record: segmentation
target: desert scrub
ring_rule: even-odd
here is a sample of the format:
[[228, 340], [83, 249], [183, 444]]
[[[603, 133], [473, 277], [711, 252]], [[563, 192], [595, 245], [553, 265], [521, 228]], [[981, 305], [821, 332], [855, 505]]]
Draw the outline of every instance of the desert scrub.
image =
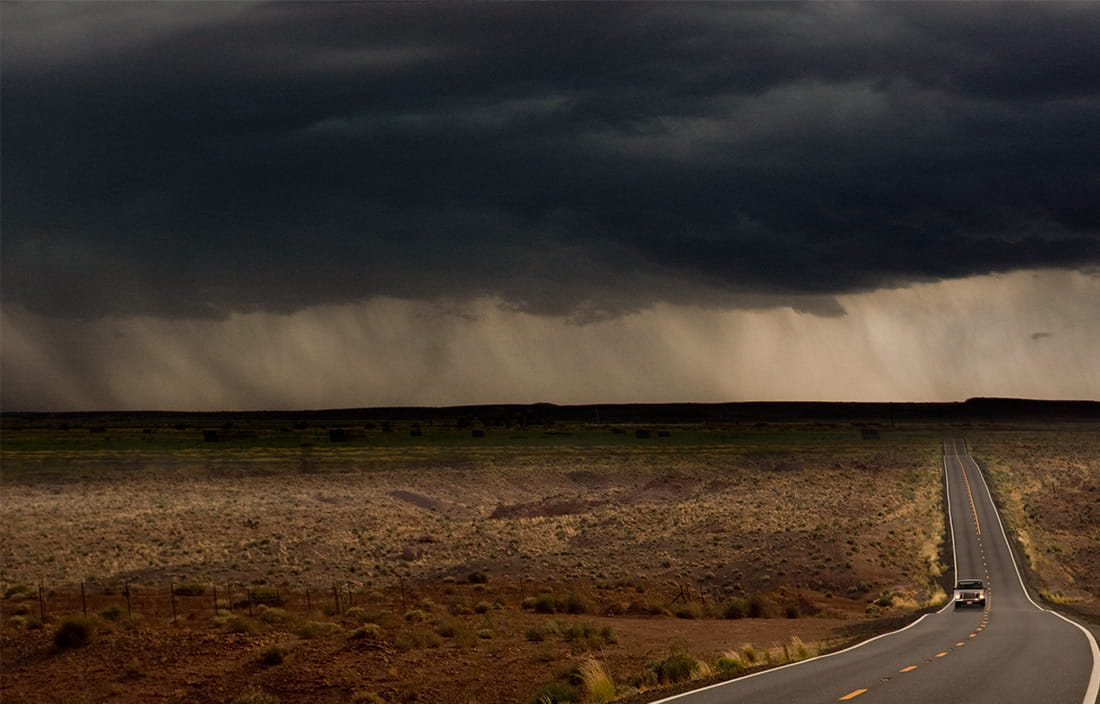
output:
[[726, 619], [739, 619], [748, 617], [749, 613], [749, 604], [747, 599], [739, 598], [735, 598], [726, 602], [722, 607], [722, 616]]
[[399, 634], [394, 640], [394, 646], [401, 651], [417, 650], [422, 649], [437, 648], [441, 646], [443, 642], [441, 637], [435, 632], [416, 630], [406, 630]]
[[123, 612], [122, 607], [116, 604], [114, 604], [106, 607], [98, 612], [100, 617], [107, 621], [116, 622], [121, 621]]
[[547, 614], [560, 613], [566, 613], [575, 615], [592, 613], [594, 609], [590, 601], [582, 595], [572, 591], [567, 595], [560, 595], [547, 593], [538, 595], [531, 604], [534, 611]]
[[778, 616], [779, 612], [779, 608], [775, 601], [769, 596], [762, 594], [754, 594], [748, 600], [748, 616], [752, 618], [774, 618]]
[[596, 624], [587, 622], [578, 622], [570, 625], [562, 631], [565, 641], [572, 644], [574, 649], [585, 650], [598, 650], [609, 644], [614, 644], [618, 642], [618, 637], [610, 627], [606, 626], [601, 627]]
[[746, 668], [739, 651], [727, 651], [718, 658], [715, 668], [719, 673], [727, 673], [739, 671]]
[[265, 625], [254, 619], [240, 615], [231, 615], [225, 621], [226, 630], [232, 633], [239, 633], [249, 635], [257, 635], [261, 633], [265, 630]]
[[31, 585], [21, 583], [8, 586], [4, 592], [4, 598], [15, 601], [32, 598], [37, 595], [37, 588]]
[[260, 658], [261, 664], [268, 667], [276, 666], [283, 663], [288, 652], [285, 647], [276, 644], [270, 646], [263, 651]]
[[273, 587], [254, 587], [248, 591], [248, 597], [254, 604], [262, 604], [272, 606], [278, 606], [282, 603], [280, 591]]
[[699, 660], [683, 652], [675, 652], [663, 660], [646, 664], [646, 669], [652, 672], [657, 683], [661, 685], [675, 684], [689, 681], [699, 676], [706, 674], [709, 669]]
[[576, 687], [569, 683], [563, 680], [555, 680], [542, 686], [529, 701], [529, 704], [563, 704], [580, 702], [580, 695]]
[[280, 699], [274, 695], [259, 689], [252, 689], [232, 699], [231, 704], [280, 704]]
[[205, 585], [197, 583], [185, 583], [181, 584], [173, 585], [173, 593], [177, 596], [201, 596], [206, 594], [207, 590]]
[[80, 648], [88, 645], [96, 638], [96, 625], [89, 619], [78, 616], [71, 616], [62, 620], [54, 634], [53, 640], [56, 647], [61, 650], [66, 650]]
[[705, 617], [705, 610], [701, 604], [693, 602], [687, 603], [678, 603], [672, 610], [673, 615], [678, 618], [690, 620], [700, 619]]
[[377, 640], [381, 638], [382, 632], [382, 628], [378, 624], [372, 623], [365, 623], [350, 634], [348, 638], [355, 640]]
[[322, 621], [306, 621], [295, 626], [291, 631], [298, 637], [304, 639], [310, 639], [323, 637], [333, 635], [342, 632], [343, 628], [337, 623]]
[[420, 609], [412, 609], [407, 611], [404, 616], [405, 620], [411, 623], [419, 623], [423, 621], [427, 618], [427, 613]]
[[262, 605], [256, 610], [256, 618], [263, 623], [271, 625], [278, 624], [282, 624], [288, 622], [288, 615], [286, 611], [280, 608], [275, 608]]

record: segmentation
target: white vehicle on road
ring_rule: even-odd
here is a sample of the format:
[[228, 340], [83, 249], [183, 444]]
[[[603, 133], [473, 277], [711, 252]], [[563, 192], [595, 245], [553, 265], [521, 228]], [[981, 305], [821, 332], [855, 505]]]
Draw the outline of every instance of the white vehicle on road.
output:
[[985, 597], [985, 590], [983, 581], [979, 579], [961, 579], [956, 582], [954, 590], [953, 599], [954, 607], [957, 608], [964, 605], [978, 605], [984, 607], [986, 602]]

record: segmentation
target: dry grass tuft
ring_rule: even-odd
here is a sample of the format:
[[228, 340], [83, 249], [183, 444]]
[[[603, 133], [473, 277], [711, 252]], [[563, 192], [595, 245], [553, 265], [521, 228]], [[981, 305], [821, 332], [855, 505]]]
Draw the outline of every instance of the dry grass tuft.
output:
[[602, 704], [614, 700], [616, 693], [616, 688], [614, 682], [605, 665], [594, 659], [589, 659], [582, 662], [578, 668], [585, 695], [584, 702], [592, 704]]

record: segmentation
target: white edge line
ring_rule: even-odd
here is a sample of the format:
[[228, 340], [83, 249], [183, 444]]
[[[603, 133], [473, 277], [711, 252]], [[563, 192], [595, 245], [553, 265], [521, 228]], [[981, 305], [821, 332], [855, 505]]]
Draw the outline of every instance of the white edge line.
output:
[[738, 683], [750, 679], [800, 665], [818, 661], [854, 650], [877, 640], [900, 633], [919, 624], [929, 614], [923, 614], [920, 618], [902, 628], [879, 635], [851, 646], [845, 649], [772, 668], [734, 679], [695, 689], [651, 702], [651, 704], [661, 704], [674, 701], [681, 698], [694, 695], [700, 692]]
[[[750, 679], [800, 665], [818, 661], [854, 650], [880, 639], [895, 635], [916, 626], [930, 614], [923, 614], [915, 621], [899, 629], [882, 634], [860, 642], [845, 649], [772, 668], [733, 679], [680, 693], [672, 696], [653, 701], [651, 704], [662, 704], [675, 701], [682, 698], [696, 695], [697, 693], [735, 684]], [[950, 494], [949, 489], [945, 488], [948, 503], [948, 518], [951, 525], [952, 537], [953, 561], [957, 560], [955, 553], [955, 543], [950, 511]], [[942, 463], [944, 472], [945, 487], [947, 487], [946, 447], [944, 446]], [[942, 613], [952, 605], [949, 597], [947, 603], [938, 613]]]
[[1028, 601], [1039, 610], [1054, 615], [1075, 626], [1084, 634], [1090, 646], [1093, 662], [1091, 675], [1082, 704], [1095, 704], [1100, 693], [1100, 650], [1092, 633], [1084, 626], [1056, 611], [1042, 607], [1032, 599], [1023, 580], [1000, 515], [992, 498], [990, 490], [980, 466], [966, 451], [966, 456], [976, 469], [981, 478], [991, 504], [997, 517], [1001, 532], [1022, 590]]
[[[946, 511], [948, 519], [952, 550], [952, 573], [956, 579], [958, 578], [957, 559], [957, 541], [955, 536], [950, 495], [950, 489], [949, 472], [947, 467], [946, 440], [942, 448], [942, 462], [944, 474], [944, 490], [947, 504]], [[948, 595], [944, 608], [939, 613], [947, 610], [952, 604], [953, 595]]]

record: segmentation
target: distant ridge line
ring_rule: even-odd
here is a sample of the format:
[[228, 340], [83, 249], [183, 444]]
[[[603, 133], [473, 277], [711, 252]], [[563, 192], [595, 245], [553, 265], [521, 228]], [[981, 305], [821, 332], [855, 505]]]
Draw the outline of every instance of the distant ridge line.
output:
[[20, 419], [53, 420], [98, 418], [105, 421], [143, 418], [156, 419], [177, 418], [214, 423], [237, 417], [332, 422], [379, 421], [440, 421], [459, 418], [508, 421], [520, 419], [530, 424], [560, 422], [609, 424], [616, 423], [715, 423], [844, 421], [853, 422], [938, 421], [1088, 420], [1100, 419], [1100, 401], [1082, 400], [1041, 400], [1014, 398], [976, 397], [960, 402], [783, 402], [761, 401], [717, 403], [620, 403], [561, 405], [549, 403], [460, 405], [456, 406], [392, 406], [306, 410], [200, 411], [162, 411], [0, 412], [5, 422]]

